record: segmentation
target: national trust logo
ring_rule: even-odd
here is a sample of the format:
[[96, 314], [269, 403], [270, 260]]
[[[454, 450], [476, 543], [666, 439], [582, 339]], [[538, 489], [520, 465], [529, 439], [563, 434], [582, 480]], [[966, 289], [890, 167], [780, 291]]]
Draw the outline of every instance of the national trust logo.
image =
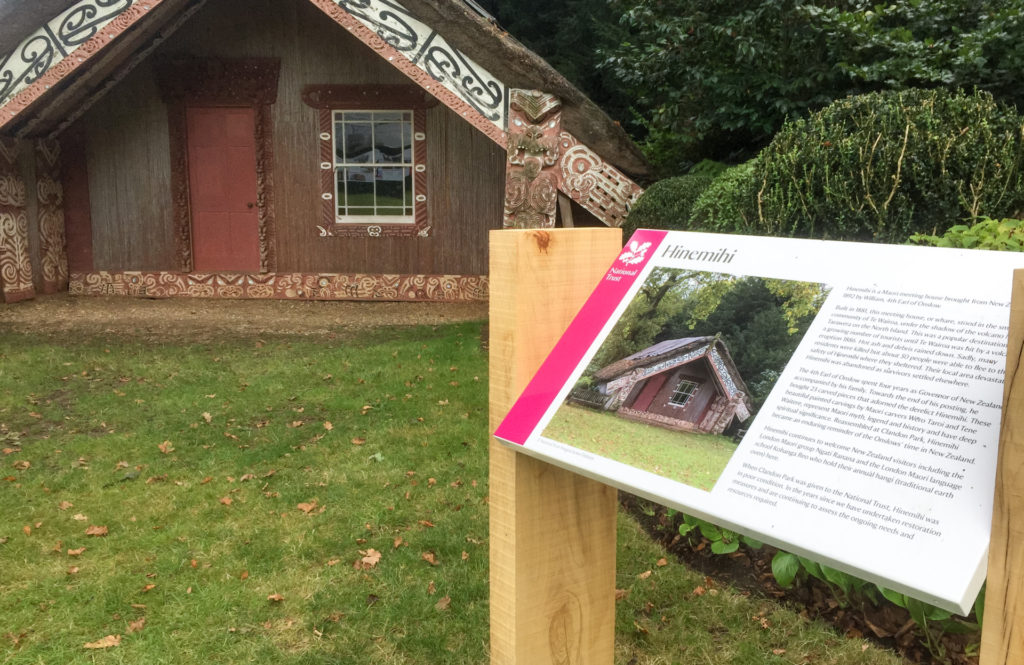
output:
[[644, 261], [647, 251], [651, 246], [651, 242], [640, 243], [634, 240], [630, 242], [626, 249], [620, 255], [618, 260], [626, 265], [635, 265]]

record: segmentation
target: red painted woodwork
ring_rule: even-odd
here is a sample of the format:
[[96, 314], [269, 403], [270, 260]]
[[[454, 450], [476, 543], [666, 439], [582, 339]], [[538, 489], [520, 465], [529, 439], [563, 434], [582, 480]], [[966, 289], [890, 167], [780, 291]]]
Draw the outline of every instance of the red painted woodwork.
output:
[[68, 266], [70, 272], [91, 272], [94, 268], [92, 227], [87, 162], [83, 136], [76, 132], [69, 132], [63, 140], [62, 179], [64, 190], [65, 233], [67, 250]]
[[663, 373], [653, 377], [647, 381], [644, 387], [635, 400], [631, 408], [641, 411], [646, 411], [650, 407], [651, 403], [667, 379], [669, 373]]
[[254, 109], [227, 107], [188, 107], [186, 111], [190, 198], [192, 226], [193, 269], [197, 272], [221, 272], [226, 271], [259, 272], [260, 262]]

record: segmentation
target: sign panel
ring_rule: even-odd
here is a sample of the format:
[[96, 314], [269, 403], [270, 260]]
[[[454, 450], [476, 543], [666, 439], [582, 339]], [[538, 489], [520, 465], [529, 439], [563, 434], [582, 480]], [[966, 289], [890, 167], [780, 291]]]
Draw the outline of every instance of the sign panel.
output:
[[496, 432], [497, 437], [521, 451], [950, 610], [967, 614], [984, 580], [990, 529], [1012, 271], [1024, 266], [1024, 254], [640, 230], [631, 239]]

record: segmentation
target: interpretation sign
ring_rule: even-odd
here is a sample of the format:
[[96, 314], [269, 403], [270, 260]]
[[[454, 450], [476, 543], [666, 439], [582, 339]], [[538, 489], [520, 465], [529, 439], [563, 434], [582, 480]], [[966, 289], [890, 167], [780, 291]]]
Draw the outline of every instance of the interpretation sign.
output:
[[642, 230], [634, 235], [495, 434], [526, 453], [671, 506], [942, 607], [967, 614], [984, 579], [991, 518], [1012, 271], [1024, 266], [1023, 254]]

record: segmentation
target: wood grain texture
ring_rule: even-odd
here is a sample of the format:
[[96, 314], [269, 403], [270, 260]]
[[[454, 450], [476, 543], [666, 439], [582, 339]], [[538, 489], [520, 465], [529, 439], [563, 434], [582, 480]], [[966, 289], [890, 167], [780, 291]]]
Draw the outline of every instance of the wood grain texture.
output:
[[[613, 662], [616, 494], [615, 489], [521, 454], [492, 440], [490, 446], [490, 520], [491, 664], [496, 665], [608, 665]], [[490, 426], [494, 430], [621, 248], [621, 232], [617, 229], [493, 230], [490, 235]]]
[[980, 665], [1019, 665], [1024, 663], [1024, 369], [1021, 365], [1021, 357], [1024, 352], [1024, 270], [1016, 270], [1014, 275], [1000, 439], [995, 490]]

